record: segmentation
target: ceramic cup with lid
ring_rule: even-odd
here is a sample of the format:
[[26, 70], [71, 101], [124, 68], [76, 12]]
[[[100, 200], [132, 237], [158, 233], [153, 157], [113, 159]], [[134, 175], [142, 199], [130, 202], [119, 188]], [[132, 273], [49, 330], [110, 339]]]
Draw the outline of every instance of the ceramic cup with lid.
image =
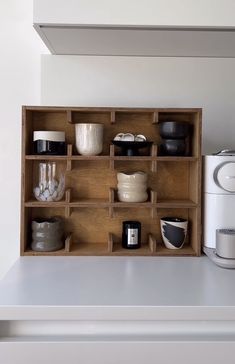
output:
[[104, 130], [103, 124], [99, 123], [79, 123], [75, 125], [76, 147], [78, 153], [82, 155], [98, 155], [102, 152], [103, 148], [103, 128]]
[[33, 134], [33, 146], [34, 152], [35, 154], [52, 155], [65, 155], [66, 153], [65, 131], [34, 131]]
[[129, 173], [119, 172], [117, 175], [118, 185], [117, 183], [118, 191], [118, 197], [119, 201], [126, 202], [143, 202], [147, 200], [148, 199], [147, 188], [147, 175], [146, 173], [141, 171], [136, 171], [138, 172], [133, 172]]

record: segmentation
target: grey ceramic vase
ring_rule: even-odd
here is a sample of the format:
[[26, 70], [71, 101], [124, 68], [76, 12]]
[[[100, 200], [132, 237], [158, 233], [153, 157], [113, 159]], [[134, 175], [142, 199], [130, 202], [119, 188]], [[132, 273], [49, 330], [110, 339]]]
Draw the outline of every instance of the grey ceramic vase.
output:
[[32, 223], [32, 242], [31, 246], [32, 250], [40, 252], [46, 252], [55, 251], [64, 248], [63, 235], [63, 223], [61, 218], [57, 217], [54, 217], [49, 219], [35, 219]]

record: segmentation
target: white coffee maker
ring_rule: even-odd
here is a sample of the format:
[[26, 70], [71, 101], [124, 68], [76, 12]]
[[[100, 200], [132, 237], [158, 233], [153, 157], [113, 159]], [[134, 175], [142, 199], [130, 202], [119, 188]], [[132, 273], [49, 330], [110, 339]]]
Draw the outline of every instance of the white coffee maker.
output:
[[204, 156], [203, 164], [204, 168], [204, 191], [203, 228], [203, 252], [215, 263], [224, 268], [235, 268], [235, 150], [223, 150], [213, 155], [208, 155]]

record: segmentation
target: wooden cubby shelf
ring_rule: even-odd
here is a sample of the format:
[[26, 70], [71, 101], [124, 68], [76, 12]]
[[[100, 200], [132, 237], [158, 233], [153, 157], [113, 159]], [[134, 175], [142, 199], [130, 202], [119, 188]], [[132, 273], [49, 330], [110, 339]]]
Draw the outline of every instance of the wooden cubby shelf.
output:
[[[22, 136], [22, 191], [21, 214], [21, 255], [68, 255], [147, 256], [200, 256], [201, 250], [201, 109], [193, 108], [112, 108], [41, 107], [24, 106], [23, 111]], [[34, 178], [40, 161], [55, 161], [58, 166], [64, 169], [65, 173], [66, 192], [62, 200], [55, 202], [42, 202], [35, 199], [33, 195]], [[64, 222], [65, 241], [63, 249], [53, 252], [36, 252], [31, 250], [31, 224], [34, 219], [39, 218], [46, 219], [54, 216], [60, 216]], [[189, 152], [187, 156], [165, 156], [159, 155], [158, 150], [161, 140], [157, 123], [168, 120], [183, 121], [189, 123], [193, 132], [189, 139]], [[148, 176], [149, 197], [146, 202], [133, 203], [117, 201], [117, 175], [119, 171], [126, 172], [144, 171]], [[92, 156], [78, 155], [76, 150], [75, 123], [104, 123], [104, 131], [103, 150], [100, 155]], [[40, 130], [65, 131], [67, 146], [67, 155], [33, 155], [33, 132]], [[161, 237], [160, 220], [164, 216], [180, 217], [189, 220], [187, 239], [182, 249], [176, 250], [167, 249], [164, 245]], [[153, 142], [151, 148], [143, 148], [138, 156], [122, 156], [119, 149], [111, 143], [115, 135], [121, 132], [137, 134], [144, 134], [148, 140]], [[141, 222], [141, 248], [128, 250], [123, 248], [121, 243], [122, 229], [122, 223], [126, 220], [136, 220]]]

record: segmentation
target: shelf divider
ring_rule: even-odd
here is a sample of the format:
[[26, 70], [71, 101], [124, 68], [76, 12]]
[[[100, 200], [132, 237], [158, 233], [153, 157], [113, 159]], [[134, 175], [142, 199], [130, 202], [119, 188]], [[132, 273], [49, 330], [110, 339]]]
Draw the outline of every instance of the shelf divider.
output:
[[72, 238], [72, 234], [70, 234], [66, 237], [65, 244], [65, 249], [64, 249], [66, 253], [70, 253], [71, 252]]
[[72, 123], [72, 111], [71, 110], [67, 110], [66, 114], [67, 118], [67, 122], [70, 123]]
[[111, 124], [114, 124], [116, 121], [116, 115], [115, 111], [111, 111], [110, 120]]
[[109, 217], [112, 218], [113, 218], [114, 214], [113, 207], [115, 192], [116, 191], [112, 188], [110, 188], [109, 191], [109, 204], [110, 202], [109, 209]]
[[71, 209], [69, 203], [70, 205], [71, 197], [71, 189], [68, 189], [67, 191], [66, 189], [65, 196], [66, 205], [65, 210], [65, 216], [66, 218], [70, 217]]
[[152, 159], [151, 164], [151, 170], [152, 172], [156, 172], [157, 170], [157, 160], [153, 157], [157, 157], [157, 151], [158, 151], [156, 143], [155, 145], [154, 143], [151, 147], [151, 155]]
[[158, 111], [154, 111], [153, 114], [153, 119], [152, 124], [157, 124], [159, 121], [159, 115]]
[[155, 238], [150, 232], [148, 235], [148, 242], [149, 248], [151, 252], [151, 253], [155, 253], [157, 249], [157, 243]]
[[152, 190], [151, 188], [150, 190], [150, 200], [153, 205], [152, 209], [151, 210], [151, 215], [152, 219], [156, 218], [156, 207], [153, 207], [156, 206], [157, 200], [157, 192]]
[[108, 233], [108, 252], [111, 253], [113, 252], [113, 234], [112, 233]]
[[114, 170], [114, 158], [113, 160], [114, 156], [114, 151], [115, 153], [114, 145], [112, 144], [110, 144], [110, 165], [109, 165], [111, 170]]
[[72, 167], [72, 159], [71, 161], [72, 153], [72, 144], [68, 144], [67, 147], [67, 164], [66, 169], [68, 172], [71, 171]]

